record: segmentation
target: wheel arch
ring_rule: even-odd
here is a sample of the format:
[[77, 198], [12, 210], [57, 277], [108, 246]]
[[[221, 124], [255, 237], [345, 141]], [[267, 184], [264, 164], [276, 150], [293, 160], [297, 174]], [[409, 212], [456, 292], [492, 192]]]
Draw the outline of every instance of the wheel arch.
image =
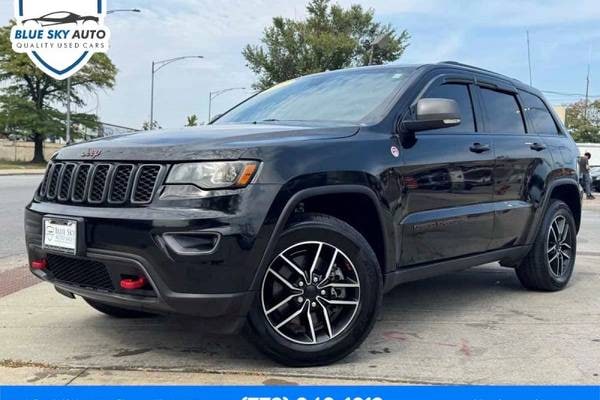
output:
[[[383, 276], [393, 264], [394, 257], [393, 253], [394, 245], [390, 243], [391, 239], [382, 208], [375, 192], [367, 186], [352, 184], [339, 184], [306, 188], [298, 191], [289, 198], [279, 216], [271, 234], [264, 252], [251, 289], [256, 290], [275, 246], [278, 238], [289, 222], [298, 208], [308, 207], [307, 212], [321, 212], [340, 219], [357, 229], [371, 245], [378, 259]], [[370, 227], [375, 232], [365, 232], [365, 227], [358, 224], [356, 219], [349, 218], [343, 211], [331, 209], [332, 199], [359, 199], [370, 206], [368, 210], [361, 210], [361, 213], [378, 217]]]
[[581, 192], [578, 184], [574, 179], [568, 178], [559, 178], [550, 183], [542, 202], [540, 209], [536, 216], [535, 222], [528, 238], [528, 243], [533, 243], [538, 232], [541, 227], [543, 218], [551, 200], [556, 199], [560, 200], [566, 203], [570, 208], [576, 223], [577, 230], [579, 231], [581, 220], [582, 207], [581, 200]]

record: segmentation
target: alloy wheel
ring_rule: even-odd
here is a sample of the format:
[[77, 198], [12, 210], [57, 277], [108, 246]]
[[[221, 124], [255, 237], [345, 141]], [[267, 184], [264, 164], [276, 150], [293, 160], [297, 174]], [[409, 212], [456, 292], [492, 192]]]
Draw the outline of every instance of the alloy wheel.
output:
[[566, 218], [561, 215], [557, 215], [551, 223], [548, 234], [547, 243], [547, 258], [551, 273], [558, 278], [564, 277], [569, 271], [573, 256], [573, 236]]
[[350, 259], [342, 250], [328, 243], [316, 241], [310, 241], [292, 245], [277, 255], [268, 268], [262, 283], [261, 294], [262, 309], [267, 320], [273, 329], [281, 336], [295, 343], [311, 345], [324, 343], [341, 334], [351, 323], [359, 307], [360, 301], [360, 281], [356, 270]]

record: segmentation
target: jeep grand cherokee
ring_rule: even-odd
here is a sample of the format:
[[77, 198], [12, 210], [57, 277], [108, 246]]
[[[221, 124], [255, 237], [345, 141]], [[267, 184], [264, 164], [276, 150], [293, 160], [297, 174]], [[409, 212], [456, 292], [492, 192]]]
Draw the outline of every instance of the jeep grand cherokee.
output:
[[452, 62], [418, 66], [377, 66], [319, 73], [279, 84], [234, 107], [207, 127], [174, 131], [156, 131], [113, 137], [66, 147], [53, 156], [45, 176], [26, 212], [26, 238], [32, 272], [72, 299], [77, 294], [98, 311], [120, 318], [169, 313], [204, 318], [209, 329], [232, 333], [243, 329], [262, 351], [283, 364], [298, 366], [321, 365], [341, 359], [358, 347], [371, 330], [381, 306], [382, 295], [399, 284], [491, 262], [513, 268], [525, 288], [552, 292], [564, 288], [573, 274], [582, 200], [577, 181], [577, 148], [539, 90], [499, 74]]

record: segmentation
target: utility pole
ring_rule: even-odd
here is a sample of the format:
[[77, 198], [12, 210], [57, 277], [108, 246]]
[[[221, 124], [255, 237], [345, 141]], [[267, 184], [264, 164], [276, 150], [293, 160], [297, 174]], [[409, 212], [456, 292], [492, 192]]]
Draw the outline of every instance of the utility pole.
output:
[[532, 73], [531, 60], [530, 45], [529, 30], [526, 31], [527, 37], [527, 48], [528, 58], [529, 78], [529, 83], [531, 87], [532, 85]]
[[587, 67], [586, 86], [585, 96], [584, 111], [584, 117], [587, 122], [588, 118], [589, 94], [590, 77], [591, 55], [591, 47], [590, 45], [589, 54]]

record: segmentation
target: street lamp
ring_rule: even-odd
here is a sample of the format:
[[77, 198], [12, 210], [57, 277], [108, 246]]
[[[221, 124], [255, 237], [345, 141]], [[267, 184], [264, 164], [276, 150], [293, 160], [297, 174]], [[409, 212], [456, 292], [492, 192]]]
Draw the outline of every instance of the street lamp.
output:
[[[70, 145], [71, 139], [71, 77], [67, 77], [67, 98], [66, 133], [66, 143]], [[132, 12], [139, 13], [142, 11], [139, 9], [116, 9], [112, 10], [108, 10], [106, 15], [120, 12]]]
[[372, 65], [373, 56], [375, 47], [385, 48], [388, 44], [390, 40], [391, 36], [391, 32], [387, 32], [382, 34], [375, 38], [371, 45], [369, 54], [369, 58], [368, 65]]
[[220, 95], [230, 91], [237, 90], [244, 90], [247, 88], [243, 87], [232, 87], [234, 88], [229, 88], [216, 91], [213, 91], [209, 92], [209, 96], [208, 115], [208, 119], [207, 123], [210, 124], [211, 120], [211, 116], [212, 100]]
[[106, 15], [119, 12], [132, 12], [139, 13], [142, 11], [139, 9], [116, 9], [112, 10], [108, 10]]
[[197, 58], [201, 59], [205, 57], [197, 55], [195, 56], [185, 56], [179, 57], [158, 61], [153, 61], [152, 64], [151, 94], [150, 117], [150, 128], [152, 129], [154, 126], [154, 89], [155, 75], [159, 70], [172, 63], [182, 60], [186, 59]]

